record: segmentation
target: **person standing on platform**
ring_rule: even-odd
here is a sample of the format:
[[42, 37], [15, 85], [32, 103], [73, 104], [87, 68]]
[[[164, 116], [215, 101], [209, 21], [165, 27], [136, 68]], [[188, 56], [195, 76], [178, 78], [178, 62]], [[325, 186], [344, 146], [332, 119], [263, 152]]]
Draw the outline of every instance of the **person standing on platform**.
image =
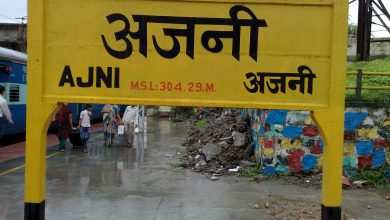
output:
[[0, 86], [0, 139], [2, 138], [3, 134], [3, 125], [6, 120], [9, 124], [13, 125], [14, 123], [12, 119], [11, 113], [8, 107], [7, 101], [5, 100], [3, 96], [5, 91], [5, 87], [1, 85]]
[[91, 124], [90, 124], [92, 113], [92, 106], [91, 104], [87, 104], [85, 110], [80, 113], [80, 118], [78, 127], [80, 130], [80, 135], [81, 141], [83, 145], [84, 149], [84, 153], [86, 153], [88, 152], [88, 148], [87, 143], [89, 139], [90, 135], [90, 130]]
[[122, 122], [124, 123], [124, 145], [128, 147], [132, 147], [133, 143], [134, 135], [134, 128], [138, 127], [138, 120], [139, 110], [137, 106], [131, 105], [132, 106], [127, 106], [123, 116]]
[[121, 122], [121, 118], [119, 112], [119, 107], [120, 106], [107, 104], [103, 108], [102, 112], [104, 113], [103, 115], [104, 131], [104, 135], [105, 145], [108, 147], [112, 147], [114, 143], [114, 139], [116, 131], [117, 125]]
[[57, 136], [59, 141], [59, 143], [58, 147], [60, 151], [64, 152], [65, 148], [66, 141], [68, 137], [69, 133], [69, 129], [73, 129], [72, 120], [72, 112], [69, 108], [67, 103], [62, 103], [61, 106], [60, 110], [56, 113], [55, 118], [55, 124], [58, 130], [57, 132]]

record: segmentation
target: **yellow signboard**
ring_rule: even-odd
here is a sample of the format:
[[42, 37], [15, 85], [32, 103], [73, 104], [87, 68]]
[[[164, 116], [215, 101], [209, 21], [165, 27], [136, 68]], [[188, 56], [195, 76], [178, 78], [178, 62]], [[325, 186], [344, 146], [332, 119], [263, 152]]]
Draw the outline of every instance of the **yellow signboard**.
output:
[[[122, 104], [126, 103], [150, 105], [201, 106], [312, 110], [328, 147], [324, 153], [324, 189], [323, 204], [327, 207], [339, 207], [341, 203], [341, 180], [335, 180], [341, 173], [342, 139], [343, 122], [347, 12], [348, 0], [342, 0], [184, 0], [180, 1], [124, 0], [89, 1], [71, 0], [62, 1], [37, 0], [29, 2], [28, 110], [26, 180], [26, 204], [41, 203], [44, 199], [45, 168], [44, 133], [57, 102], [112, 103]], [[33, 145], [41, 146], [38, 151]]]
[[66, 1], [46, 1], [43, 21], [44, 35], [42, 46], [44, 52], [43, 63], [43, 97], [45, 101], [69, 101], [75, 99], [86, 102], [103, 102], [110, 98], [119, 102], [129, 101], [146, 104], [254, 107], [263, 106], [294, 109], [323, 109], [329, 106], [329, 87], [332, 64], [333, 13], [334, 13], [333, 1], [248, 1], [256, 4], [240, 4], [233, 1], [193, 1], [189, 2], [167, 1], [91, 1], [68, 0]]

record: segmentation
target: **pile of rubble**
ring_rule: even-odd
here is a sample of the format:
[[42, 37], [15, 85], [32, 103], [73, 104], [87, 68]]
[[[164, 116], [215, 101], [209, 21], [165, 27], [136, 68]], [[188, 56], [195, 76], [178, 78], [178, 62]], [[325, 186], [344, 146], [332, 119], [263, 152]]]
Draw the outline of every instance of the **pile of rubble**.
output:
[[[252, 160], [253, 150], [251, 144], [250, 130], [249, 125], [249, 120], [242, 118], [239, 110], [230, 109], [226, 110], [213, 108], [207, 108], [196, 112], [197, 120], [192, 121], [194, 125], [190, 130], [187, 138], [183, 145], [187, 147], [186, 155], [182, 157], [183, 166], [190, 168], [196, 171], [215, 175], [223, 175], [229, 173], [229, 169], [233, 172], [237, 171], [237, 166], [245, 167], [254, 165]], [[199, 120], [207, 120], [207, 125], [201, 128], [195, 126]]]

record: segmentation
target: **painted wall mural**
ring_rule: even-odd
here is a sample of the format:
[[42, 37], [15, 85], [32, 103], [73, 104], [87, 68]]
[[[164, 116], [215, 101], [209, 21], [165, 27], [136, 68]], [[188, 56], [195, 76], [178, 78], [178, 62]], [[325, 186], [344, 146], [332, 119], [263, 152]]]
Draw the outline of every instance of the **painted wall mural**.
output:
[[[244, 110], [243, 115], [248, 114], [251, 120], [251, 134], [253, 139], [253, 143], [257, 163], [263, 168], [263, 172], [268, 175], [285, 174], [297, 172], [320, 172], [322, 165], [322, 154], [324, 145], [316, 125], [310, 116], [310, 112], [306, 111], [266, 110]], [[345, 120], [343, 164], [343, 171], [349, 173], [364, 168], [377, 168], [383, 166], [389, 166], [388, 174], [390, 178], [390, 109], [367, 109], [347, 108], [345, 114]]]

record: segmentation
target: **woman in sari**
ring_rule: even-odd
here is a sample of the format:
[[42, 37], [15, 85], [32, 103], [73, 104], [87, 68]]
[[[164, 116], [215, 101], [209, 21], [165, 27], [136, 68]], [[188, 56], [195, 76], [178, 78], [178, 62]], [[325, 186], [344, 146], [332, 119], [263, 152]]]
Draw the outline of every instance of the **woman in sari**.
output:
[[119, 106], [115, 105], [106, 104], [103, 108], [102, 112], [103, 112], [104, 135], [105, 144], [108, 148], [113, 146], [113, 142], [115, 135], [117, 126], [121, 120], [121, 118], [119, 114]]
[[71, 130], [73, 126], [72, 123], [72, 113], [70, 109], [69, 108], [67, 103], [62, 103], [61, 106], [60, 110], [56, 113], [55, 118], [55, 122], [56, 126], [58, 129], [57, 135], [59, 142], [59, 143], [58, 147], [60, 151], [64, 152], [65, 148], [66, 141], [68, 137], [68, 133], [70, 128]]

